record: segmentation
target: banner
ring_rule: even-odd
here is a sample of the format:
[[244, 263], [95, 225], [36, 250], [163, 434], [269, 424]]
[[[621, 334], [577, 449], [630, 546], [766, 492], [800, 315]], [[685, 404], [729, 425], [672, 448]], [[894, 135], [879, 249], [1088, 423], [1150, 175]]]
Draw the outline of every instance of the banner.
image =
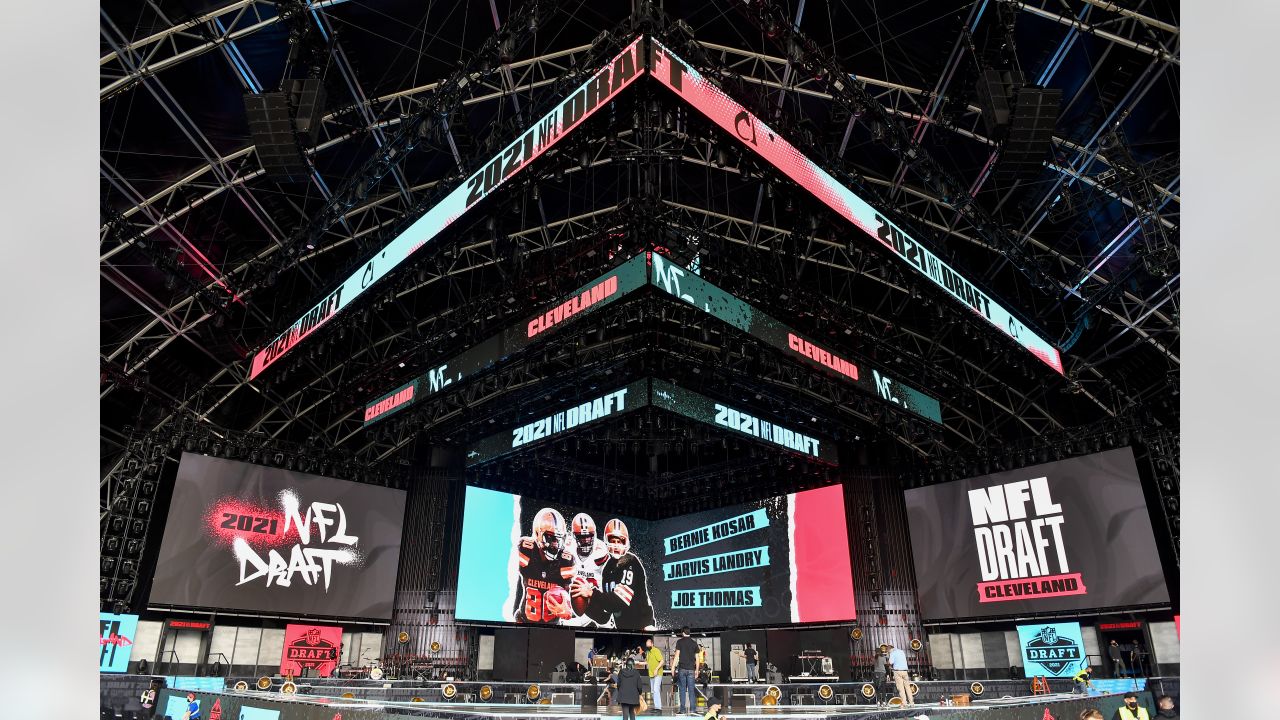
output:
[[702, 628], [775, 625], [847, 621], [856, 617], [842, 487], [834, 485], [745, 504], [655, 521], [597, 513], [575, 504], [545, 503], [510, 494], [473, 487], [467, 487], [458, 582], [457, 618], [471, 621], [622, 630], [670, 630], [686, 625]]
[[248, 378], [253, 379], [286, 354], [301, 341], [348, 306], [353, 300], [464, 214], [479, 201], [488, 196], [611, 100], [644, 72], [640, 49], [642, 40], [638, 36], [627, 47], [570, 94], [565, 100], [533, 124], [522, 134], [393, 240], [382, 250], [254, 356]]
[[933, 620], [1159, 605], [1170, 601], [1141, 485], [1131, 449], [1123, 448], [1083, 457], [906, 491], [906, 504], [923, 618]]
[[879, 213], [875, 209], [798, 150], [794, 146], [700, 74], [654, 38], [651, 42], [651, 55], [648, 66], [654, 78], [841, 216], [873, 238], [898, 258], [994, 327], [1011, 338], [1061, 375], [1063, 370], [1059, 352], [1052, 344], [1035, 333], [987, 294]]
[[647, 279], [646, 258], [642, 255], [631, 259], [558, 300], [545, 310], [481, 342], [475, 346], [431, 369], [424, 375], [368, 403], [364, 413], [364, 426], [368, 426], [405, 408], [421, 399], [485, 370], [515, 352], [545, 338], [577, 317], [605, 306], [646, 285]]
[[941, 423], [941, 412], [938, 400], [899, 381], [879, 369], [872, 369], [862, 360], [830, 349], [805, 337], [790, 327], [696, 275], [688, 272], [657, 253], [652, 253], [651, 284], [660, 290], [693, 306], [805, 363], [822, 367], [830, 373], [864, 391], [936, 423]]
[[139, 619], [139, 615], [100, 613], [100, 672], [127, 672], [127, 667], [131, 656], [133, 643], [136, 633]]
[[342, 628], [335, 626], [291, 624], [286, 626], [280, 669], [280, 673], [285, 676], [302, 677], [304, 672], [308, 670], [307, 677], [328, 677], [336, 670], [339, 660], [342, 641]]
[[1017, 630], [1022, 656], [1025, 676], [1071, 677], [1090, 664], [1085, 653], [1081, 625], [1077, 622], [1064, 623], [1042, 623], [1031, 625], [1018, 625]]
[[406, 492], [398, 490], [189, 453], [183, 453], [159, 552], [150, 599], [152, 605], [248, 610], [273, 614], [390, 619], [397, 574]]

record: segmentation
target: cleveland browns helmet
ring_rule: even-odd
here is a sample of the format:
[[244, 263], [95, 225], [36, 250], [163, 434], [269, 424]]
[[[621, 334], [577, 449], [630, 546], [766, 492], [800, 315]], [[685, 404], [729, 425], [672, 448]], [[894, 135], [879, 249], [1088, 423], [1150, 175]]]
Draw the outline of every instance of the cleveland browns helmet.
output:
[[582, 557], [589, 557], [594, 548], [596, 537], [596, 526], [591, 516], [585, 513], [578, 513], [572, 520], [571, 531], [576, 541], [576, 553]]
[[557, 510], [548, 507], [542, 509], [534, 516], [532, 528], [532, 535], [536, 545], [541, 549], [546, 559], [551, 560], [555, 559], [564, 548], [564, 544], [566, 533], [566, 524], [563, 517]]
[[629, 532], [624, 522], [616, 518], [608, 521], [604, 530], [604, 537], [609, 555], [619, 559], [629, 551]]

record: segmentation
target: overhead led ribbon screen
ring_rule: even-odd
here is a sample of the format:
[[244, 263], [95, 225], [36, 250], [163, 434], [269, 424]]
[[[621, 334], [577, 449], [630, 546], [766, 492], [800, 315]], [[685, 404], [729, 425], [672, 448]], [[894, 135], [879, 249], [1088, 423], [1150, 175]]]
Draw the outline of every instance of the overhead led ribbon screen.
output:
[[1053, 345], [1033, 332], [993, 299], [879, 213], [872, 207], [656, 40], [652, 40], [650, 61], [646, 64], [656, 79], [840, 215], [853, 223], [935, 284], [1017, 342], [1060, 374], [1063, 370], [1060, 355]]
[[831, 465], [838, 465], [838, 455], [834, 442], [810, 435], [807, 430], [801, 430], [764, 420], [754, 413], [657, 379], [652, 379], [651, 384], [651, 401], [652, 405], [692, 419], [745, 435], [765, 444], [792, 451]]
[[834, 441], [812, 435], [807, 431], [766, 420], [757, 414], [657, 379], [642, 379], [620, 388], [592, 393], [564, 408], [511, 429], [482, 439], [470, 448], [466, 456], [466, 465], [471, 466], [490, 461], [531, 444], [555, 437], [586, 424], [613, 417], [650, 405], [725, 430], [744, 435], [755, 441], [832, 465], [838, 465], [838, 454]]
[[620, 388], [595, 393], [564, 408], [511, 429], [480, 440], [467, 452], [465, 460], [468, 466], [485, 462], [547, 439], [560, 436], [564, 433], [597, 421], [617, 416], [647, 406], [649, 402], [649, 380], [642, 379]]
[[474, 205], [546, 151], [648, 70], [663, 84], [839, 214], [845, 217], [935, 284], [1023, 346], [1059, 373], [1064, 372], [1058, 350], [1015, 318], [1006, 309], [899, 228], [731, 98], [718, 89], [658, 41], [652, 39], [650, 61], [644, 64], [638, 37], [568, 97], [436, 205], [253, 357], [249, 378], [255, 378], [418, 249], [431, 240]]
[[649, 277], [650, 283], [659, 289], [769, 344], [790, 356], [797, 356], [812, 364], [824, 367], [833, 374], [882, 399], [900, 406], [919, 416], [941, 424], [940, 404], [937, 399], [897, 381], [879, 370], [863, 367], [862, 361], [831, 350], [802, 336], [796, 331], [749, 304], [737, 298], [698, 276], [688, 272], [653, 252], [652, 272]]
[[294, 323], [253, 357], [249, 378], [253, 379], [286, 354], [301, 341], [349, 305], [353, 300], [464, 214], [476, 203], [491, 193], [564, 137], [643, 73], [640, 45], [641, 37], [637, 37], [628, 46], [560, 103], [427, 212]]
[[929, 420], [941, 423], [939, 400], [905, 384], [881, 370], [867, 367], [861, 360], [811, 341], [800, 333], [723, 290], [663, 258], [659, 253], [637, 256], [581, 287], [541, 312], [432, 368], [421, 376], [367, 403], [364, 412], [365, 427], [401, 411], [415, 402], [494, 365], [498, 361], [544, 337], [579, 316], [616, 301], [648, 284], [721, 320], [792, 356], [823, 367], [856, 387]]
[[640, 255], [582, 286], [542, 312], [487, 339], [436, 367], [412, 381], [370, 402], [363, 411], [365, 427], [401, 410], [420, 399], [491, 366], [512, 353], [530, 345], [579, 316], [603, 307], [646, 285], [647, 281], [646, 257]]

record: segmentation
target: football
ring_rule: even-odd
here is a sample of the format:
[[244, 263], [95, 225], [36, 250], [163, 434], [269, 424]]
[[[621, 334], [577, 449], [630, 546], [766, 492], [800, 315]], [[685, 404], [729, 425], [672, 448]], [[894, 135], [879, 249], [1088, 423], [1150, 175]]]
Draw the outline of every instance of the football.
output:
[[[590, 601], [590, 597], [580, 596], [575, 596], [571, 594], [572, 607], [575, 615], [581, 616], [585, 611]], [[575, 578], [573, 585], [584, 585], [589, 584], [581, 578]]]
[[561, 617], [563, 609], [567, 609], [570, 602], [570, 597], [568, 591], [560, 587], [554, 587], [544, 592], [543, 597], [544, 607], [547, 613], [555, 617]]

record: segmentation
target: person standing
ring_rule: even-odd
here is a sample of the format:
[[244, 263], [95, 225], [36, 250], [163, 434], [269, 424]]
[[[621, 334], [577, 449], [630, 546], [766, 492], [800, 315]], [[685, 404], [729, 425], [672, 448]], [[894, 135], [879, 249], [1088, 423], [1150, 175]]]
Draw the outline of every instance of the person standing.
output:
[[664, 673], [663, 668], [664, 657], [661, 651], [655, 644], [653, 638], [646, 639], [647, 651], [645, 655], [645, 660], [655, 714], [660, 714], [662, 708], [661, 687]]
[[630, 662], [622, 662], [613, 679], [616, 684], [616, 702], [620, 705], [623, 720], [636, 720], [636, 710], [640, 703], [640, 694], [642, 690], [641, 676]]
[[874, 661], [872, 682], [876, 685], [889, 682], [891, 677], [888, 665], [888, 661], [885, 654], [877, 651]]
[[891, 642], [887, 644], [890, 649], [888, 661], [893, 674], [894, 683], [899, 696], [903, 701], [904, 706], [914, 706], [914, 697], [911, 690], [911, 679], [909, 673], [909, 667], [905, 652]]
[[1144, 664], [1144, 658], [1145, 654], [1140, 641], [1134, 641], [1130, 648], [1129, 657], [1129, 667], [1131, 668], [1133, 676], [1145, 675]]
[[677, 640], [672, 663], [672, 670], [677, 689], [677, 714], [696, 714], [694, 697], [695, 693], [694, 678], [700, 646], [690, 636], [690, 629], [686, 626], [680, 630], [681, 637]]
[[1157, 699], [1157, 712], [1156, 717], [1167, 720], [1179, 720], [1179, 715], [1174, 705], [1172, 698], [1166, 694]]
[[1117, 641], [1113, 639], [1110, 643], [1108, 651], [1113, 668], [1112, 672], [1114, 677], [1121, 677], [1126, 671], [1122, 650]]
[[1113, 720], [1150, 720], [1149, 714], [1146, 708], [1139, 705], [1136, 693], [1129, 692], [1124, 695], [1124, 704], [1119, 707], [1116, 711]]
[[752, 643], [747, 643], [744, 652], [746, 662], [747, 676], [748, 683], [758, 683], [758, 655]]
[[1104, 720], [1102, 713], [1098, 710], [1093, 708], [1082, 710], [1079, 716], [1079, 720]]

